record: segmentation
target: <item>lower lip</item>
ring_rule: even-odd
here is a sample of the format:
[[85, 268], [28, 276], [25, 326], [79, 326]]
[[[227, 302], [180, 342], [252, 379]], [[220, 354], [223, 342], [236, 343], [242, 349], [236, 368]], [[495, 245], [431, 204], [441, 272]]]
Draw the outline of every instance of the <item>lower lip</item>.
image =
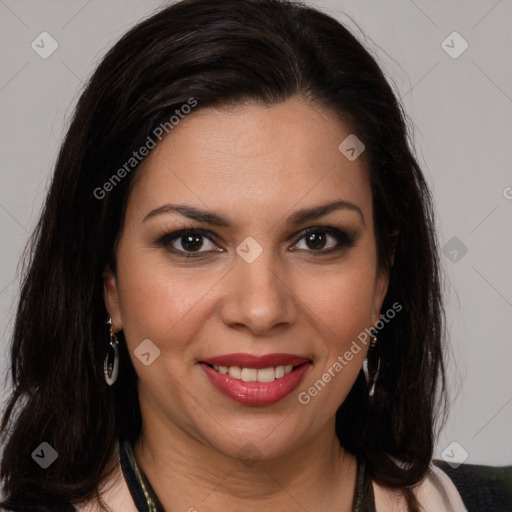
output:
[[213, 385], [221, 392], [229, 398], [239, 403], [246, 405], [268, 405], [278, 402], [289, 394], [300, 384], [311, 364], [310, 362], [303, 364], [284, 376], [269, 383], [251, 382], [245, 382], [241, 380], [232, 378], [226, 374], [222, 374], [211, 367], [204, 363], [199, 363]]

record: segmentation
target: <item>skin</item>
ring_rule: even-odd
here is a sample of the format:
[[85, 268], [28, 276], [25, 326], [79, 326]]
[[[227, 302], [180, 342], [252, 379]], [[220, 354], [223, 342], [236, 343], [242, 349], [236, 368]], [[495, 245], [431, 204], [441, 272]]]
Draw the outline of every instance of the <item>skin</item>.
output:
[[[131, 192], [117, 250], [117, 273], [105, 272], [105, 301], [116, 332], [122, 329], [139, 379], [138, 388], [143, 424], [142, 432], [134, 447], [136, 458], [167, 510], [233, 511], [290, 510], [351, 510], [357, 466], [354, 457], [343, 450], [335, 434], [335, 413], [351, 388], [361, 368], [366, 352], [365, 346], [306, 406], [298, 402], [298, 394], [310, 388], [350, 347], [357, 335], [377, 322], [388, 285], [388, 274], [378, 271], [372, 216], [372, 194], [362, 157], [350, 162], [337, 147], [352, 132], [331, 114], [296, 97], [272, 107], [253, 105], [199, 110], [188, 115], [146, 158]], [[235, 352], [258, 354], [281, 352], [306, 356], [314, 362], [297, 389], [279, 402], [266, 406], [246, 406], [230, 400], [212, 386], [197, 362], [205, 358]], [[157, 242], [163, 235], [185, 228], [203, 229], [217, 238], [199, 238], [199, 258], [182, 258]], [[144, 219], [150, 211], [168, 203], [183, 204], [218, 213], [232, 220], [232, 227], [216, 226], [169, 212]], [[288, 225], [287, 218], [298, 210], [344, 199], [361, 209], [340, 209], [298, 225]], [[160, 349], [160, 356], [147, 367], [132, 352], [144, 339], [149, 339]], [[235, 250], [247, 236], [253, 237], [264, 250], [250, 265]], [[355, 235], [355, 244], [327, 253], [338, 241], [320, 228], [330, 227]], [[315, 226], [326, 241], [308, 244], [303, 231]], [[170, 246], [185, 253], [181, 238], [176, 238]]]

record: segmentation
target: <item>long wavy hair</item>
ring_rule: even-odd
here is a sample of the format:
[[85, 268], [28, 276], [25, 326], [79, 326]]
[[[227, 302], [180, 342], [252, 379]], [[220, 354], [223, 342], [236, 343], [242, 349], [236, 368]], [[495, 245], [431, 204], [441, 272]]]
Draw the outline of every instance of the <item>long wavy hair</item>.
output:
[[[341, 444], [351, 453], [363, 455], [375, 482], [404, 491], [411, 511], [420, 509], [412, 489], [428, 472], [439, 419], [445, 415], [446, 397], [442, 342], [445, 326], [438, 250], [431, 195], [412, 148], [407, 118], [393, 91], [373, 57], [339, 21], [304, 4], [280, 0], [185, 0], [164, 8], [131, 29], [106, 54], [82, 92], [60, 152], [41, 217], [27, 247], [21, 291], [10, 348], [10, 377], [12, 388], [1, 422], [3, 449], [0, 476], [4, 484], [4, 508], [19, 511], [74, 511], [73, 503], [98, 496], [98, 485], [115, 469], [111, 464], [117, 440], [136, 441], [142, 425], [136, 385], [137, 377], [120, 332], [120, 375], [113, 388], [106, 385], [102, 371], [107, 344], [102, 273], [108, 264], [115, 271], [114, 247], [123, 221], [127, 199], [137, 166], [99, 199], [96, 192], [143, 145], [155, 130], [193, 97], [197, 102], [195, 109], [247, 103], [273, 105], [298, 96], [338, 116], [367, 145], [364, 155], [370, 178], [379, 268], [389, 270], [390, 280], [383, 312], [397, 301], [404, 309], [381, 330], [376, 350], [382, 362], [373, 400], [369, 399], [362, 371], [336, 415], [336, 432]], [[58, 452], [58, 458], [48, 469], [41, 469], [30, 455], [45, 440]], [[394, 265], [389, 254], [395, 243]]]

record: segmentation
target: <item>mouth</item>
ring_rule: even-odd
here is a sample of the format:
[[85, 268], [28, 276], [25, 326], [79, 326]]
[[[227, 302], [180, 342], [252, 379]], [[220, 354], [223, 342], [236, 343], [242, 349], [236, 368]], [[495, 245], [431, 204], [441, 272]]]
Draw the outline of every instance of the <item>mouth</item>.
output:
[[280, 365], [276, 367], [259, 368], [261, 369], [235, 366], [228, 366], [206, 364], [217, 372], [223, 375], [227, 375], [236, 380], [240, 380], [244, 382], [250, 382], [269, 383], [282, 378], [303, 365]]
[[[284, 354], [275, 354], [257, 357], [246, 354], [233, 354], [229, 356], [221, 356], [204, 361], [200, 361], [199, 364], [213, 386], [225, 396], [236, 402], [246, 405], [269, 405], [280, 401], [292, 392], [302, 381], [306, 373], [312, 364], [311, 360], [303, 357]], [[270, 365], [270, 361], [274, 361], [274, 365]]]

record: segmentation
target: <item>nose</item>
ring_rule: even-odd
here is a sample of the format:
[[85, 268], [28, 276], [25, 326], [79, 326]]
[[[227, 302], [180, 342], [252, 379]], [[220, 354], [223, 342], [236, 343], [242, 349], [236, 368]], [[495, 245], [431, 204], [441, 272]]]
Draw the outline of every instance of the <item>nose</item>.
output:
[[298, 301], [296, 296], [293, 292], [293, 283], [286, 271], [283, 264], [268, 251], [264, 251], [253, 263], [248, 263], [237, 255], [233, 268], [226, 277], [224, 295], [221, 300], [220, 313], [224, 324], [241, 331], [246, 330], [254, 336], [267, 336], [275, 330], [282, 329], [295, 323], [297, 317]]

